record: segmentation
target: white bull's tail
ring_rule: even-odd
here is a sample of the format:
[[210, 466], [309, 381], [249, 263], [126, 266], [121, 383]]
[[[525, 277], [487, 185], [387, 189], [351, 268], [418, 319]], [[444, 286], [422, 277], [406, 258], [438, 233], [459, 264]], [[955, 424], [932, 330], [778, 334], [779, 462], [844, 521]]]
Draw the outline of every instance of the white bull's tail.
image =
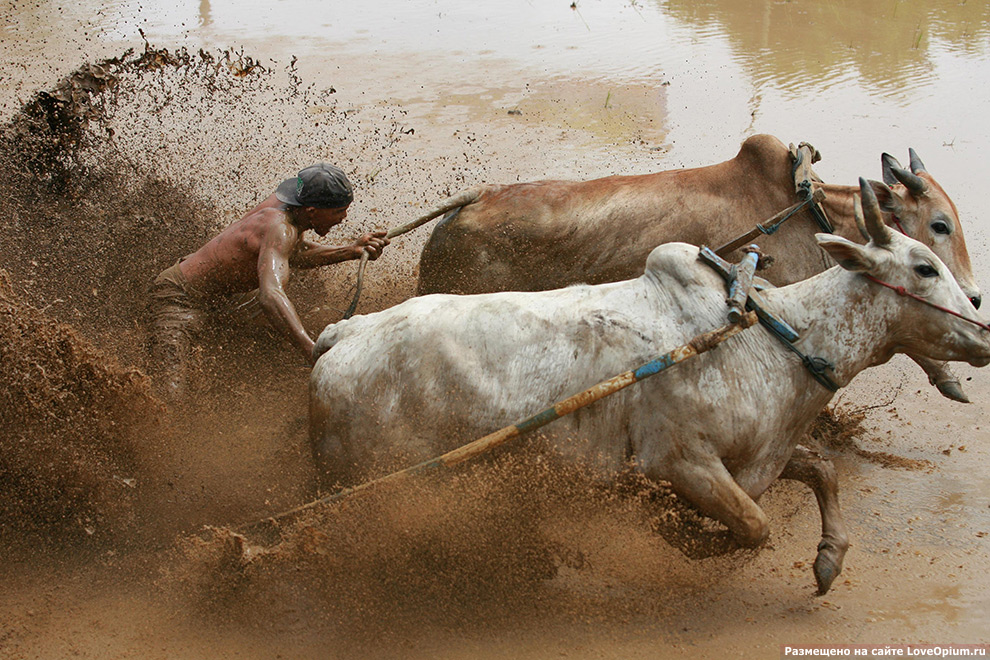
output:
[[364, 316], [359, 316], [354, 318], [341, 320], [341, 321], [326, 326], [316, 339], [312, 353], [314, 361], [342, 341], [356, 332], [360, 333], [363, 328], [367, 327], [369, 323], [374, 323]]
[[338, 326], [342, 324], [333, 324], [325, 328], [318, 337], [313, 348], [312, 355], [314, 362], [337, 343], [341, 337]]
[[327, 325], [316, 339], [312, 352], [314, 362], [341, 342], [350, 337], [363, 332], [375, 333], [376, 322], [373, 317], [365, 316], [357, 316], [352, 318], [346, 319]]
[[437, 217], [474, 202], [487, 190], [489, 186], [477, 186], [462, 191], [444, 200], [440, 205], [413, 221], [389, 231], [386, 237], [391, 238], [407, 232]]

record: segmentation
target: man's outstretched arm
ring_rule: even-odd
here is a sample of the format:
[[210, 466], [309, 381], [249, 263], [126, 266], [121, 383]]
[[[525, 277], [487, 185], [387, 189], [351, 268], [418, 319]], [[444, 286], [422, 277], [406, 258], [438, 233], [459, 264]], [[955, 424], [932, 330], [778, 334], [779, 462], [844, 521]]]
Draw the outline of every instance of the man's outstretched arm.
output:
[[264, 239], [258, 256], [259, 300], [268, 319], [275, 328], [290, 338], [297, 347], [304, 355], [307, 362], [312, 364], [312, 351], [314, 343], [303, 326], [293, 305], [284, 290], [290, 276], [289, 256], [293, 251], [298, 240], [299, 231], [289, 223], [275, 225], [269, 230]]
[[293, 268], [306, 269], [324, 266], [360, 258], [363, 252], [367, 251], [371, 260], [377, 259], [381, 254], [383, 250], [390, 242], [385, 231], [363, 234], [350, 246], [326, 246], [303, 239], [290, 260], [290, 264]]

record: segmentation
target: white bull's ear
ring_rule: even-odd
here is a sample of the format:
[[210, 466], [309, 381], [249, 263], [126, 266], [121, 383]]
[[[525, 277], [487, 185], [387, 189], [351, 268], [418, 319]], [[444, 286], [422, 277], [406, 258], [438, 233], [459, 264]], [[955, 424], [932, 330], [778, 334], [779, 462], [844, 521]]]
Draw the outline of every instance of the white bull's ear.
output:
[[871, 271], [875, 264], [868, 247], [857, 244], [841, 237], [830, 234], [818, 233], [815, 237], [819, 245], [830, 254], [830, 256], [838, 262], [840, 266], [849, 271], [860, 273]]

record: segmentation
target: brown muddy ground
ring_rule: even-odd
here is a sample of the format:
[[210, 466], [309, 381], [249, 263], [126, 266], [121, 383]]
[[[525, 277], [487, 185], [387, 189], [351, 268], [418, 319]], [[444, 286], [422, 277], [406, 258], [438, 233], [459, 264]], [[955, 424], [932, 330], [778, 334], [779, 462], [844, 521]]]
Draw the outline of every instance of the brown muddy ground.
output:
[[[609, 486], [527, 450], [466, 468], [451, 479], [427, 481], [310, 515], [281, 529], [285, 543], [244, 565], [236, 560], [236, 542], [223, 530], [288, 509], [316, 496], [305, 431], [307, 371], [287, 343], [263, 330], [214, 328], [199, 348], [194, 402], [166, 410], [149, 397], [143, 362], [143, 291], [151, 277], [266, 195], [283, 175], [317, 157], [342, 163], [356, 184], [357, 200], [335, 239], [404, 223], [444, 196], [476, 182], [588, 177], [707, 162], [664, 162], [663, 103], [642, 86], [536, 79], [524, 94], [489, 86], [443, 105], [411, 83], [394, 82], [404, 100], [384, 100], [368, 88], [368, 72], [340, 75], [334, 90], [309, 83], [315, 63], [247, 59], [243, 53], [213, 51], [204, 62], [141, 49], [120, 63], [104, 63], [119, 82], [69, 115], [86, 118], [53, 137], [30, 122], [32, 94], [5, 125], [4, 199], [0, 203], [4, 359], [5, 497], [0, 596], [0, 655], [13, 658], [640, 657], [775, 657], [783, 643], [987, 643], [990, 489], [978, 476], [989, 454], [982, 411], [990, 393], [982, 373], [960, 368], [975, 405], [944, 402], [903, 359], [863, 377], [840, 398], [835, 424], [816, 437], [840, 468], [843, 502], [853, 541], [844, 572], [826, 597], [815, 597], [811, 571], [820, 525], [813, 495], [798, 484], [778, 483], [762, 500], [774, 528], [766, 548], [694, 561], [668, 546], [659, 532], [674, 526], [704, 526], [664, 491], [630, 478]], [[423, 231], [398, 239], [370, 270], [360, 311], [375, 311], [412, 295]], [[348, 265], [294, 280], [291, 292], [311, 332], [336, 319], [348, 302], [355, 270]], [[362, 72], [359, 60], [336, 59], [342, 71]], [[249, 536], [259, 546], [276, 540], [271, 529]], [[975, 228], [969, 242], [986, 242], [985, 233]], [[402, 79], [403, 63], [396, 61], [390, 75]], [[55, 90], [58, 77], [35, 90]]]

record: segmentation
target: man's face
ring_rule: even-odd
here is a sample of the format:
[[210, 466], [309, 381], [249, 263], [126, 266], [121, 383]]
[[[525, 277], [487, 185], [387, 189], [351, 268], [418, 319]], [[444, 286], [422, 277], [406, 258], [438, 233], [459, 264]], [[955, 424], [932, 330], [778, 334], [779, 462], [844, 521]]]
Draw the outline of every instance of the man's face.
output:
[[310, 209], [311, 228], [321, 237], [326, 235], [331, 228], [341, 223], [346, 218], [348, 207], [331, 209], [320, 209], [314, 208]]

